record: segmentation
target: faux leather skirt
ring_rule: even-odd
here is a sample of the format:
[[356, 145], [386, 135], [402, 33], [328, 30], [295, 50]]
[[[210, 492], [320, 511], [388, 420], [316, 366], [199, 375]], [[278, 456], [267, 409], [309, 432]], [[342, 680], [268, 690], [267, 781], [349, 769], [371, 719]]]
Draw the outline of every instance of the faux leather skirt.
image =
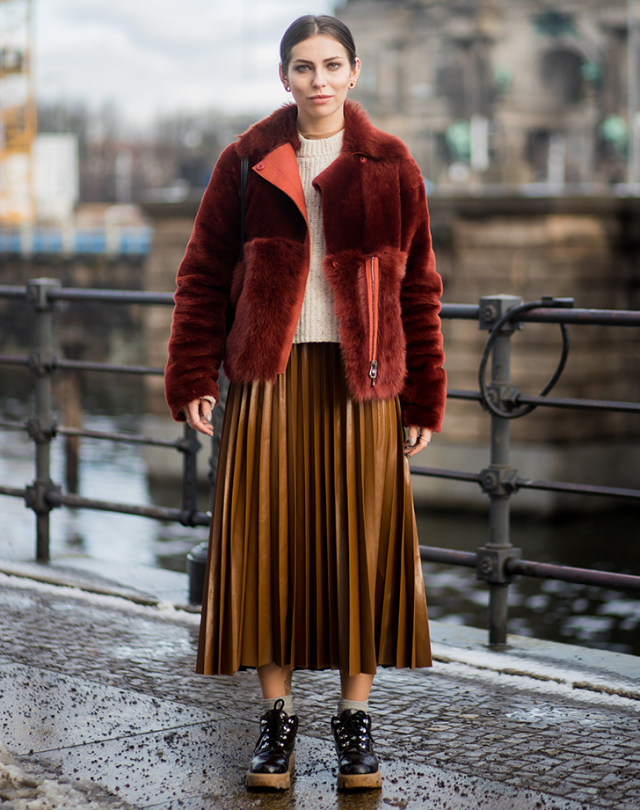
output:
[[375, 673], [377, 666], [420, 667], [431, 666], [428, 620], [408, 464], [403, 452], [403, 429], [398, 399], [355, 403], [348, 395], [338, 344], [294, 344], [287, 368], [274, 382], [230, 386], [223, 426], [203, 603], [197, 673], [231, 674], [240, 669], [273, 663], [298, 669], [339, 669], [350, 674]]

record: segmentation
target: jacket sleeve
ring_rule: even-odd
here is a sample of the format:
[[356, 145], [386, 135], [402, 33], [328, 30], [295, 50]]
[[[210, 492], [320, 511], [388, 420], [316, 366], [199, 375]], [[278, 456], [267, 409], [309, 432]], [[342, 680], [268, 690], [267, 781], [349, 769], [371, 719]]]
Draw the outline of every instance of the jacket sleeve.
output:
[[401, 161], [402, 248], [407, 254], [407, 268], [401, 291], [401, 304], [406, 343], [407, 374], [401, 396], [404, 424], [418, 426], [440, 432], [443, 420], [446, 398], [446, 375], [443, 368], [444, 358], [441, 324], [439, 316], [442, 281], [436, 269], [429, 225], [429, 216], [424, 182], [418, 167], [411, 157]]
[[230, 145], [220, 156], [202, 200], [188, 245], [177, 275], [177, 285], [165, 377], [165, 395], [173, 417], [176, 421], [185, 421], [181, 409], [192, 400], [209, 395], [219, 401], [218, 378], [226, 332], [226, 311], [234, 266], [237, 262], [240, 246], [239, 161], [235, 152], [235, 145]]

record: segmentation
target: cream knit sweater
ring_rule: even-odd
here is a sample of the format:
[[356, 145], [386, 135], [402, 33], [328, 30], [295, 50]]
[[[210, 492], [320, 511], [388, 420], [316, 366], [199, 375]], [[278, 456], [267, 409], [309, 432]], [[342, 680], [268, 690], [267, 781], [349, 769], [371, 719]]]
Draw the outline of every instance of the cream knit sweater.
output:
[[327, 139], [306, 139], [300, 135], [300, 148], [297, 153], [297, 161], [304, 191], [309, 226], [311, 247], [310, 256], [310, 268], [302, 308], [293, 343], [326, 342], [340, 343], [340, 339], [337, 320], [335, 316], [333, 298], [322, 267], [322, 261], [326, 252], [326, 247], [323, 229], [321, 193], [312, 186], [314, 179], [338, 157], [342, 147], [343, 131]]

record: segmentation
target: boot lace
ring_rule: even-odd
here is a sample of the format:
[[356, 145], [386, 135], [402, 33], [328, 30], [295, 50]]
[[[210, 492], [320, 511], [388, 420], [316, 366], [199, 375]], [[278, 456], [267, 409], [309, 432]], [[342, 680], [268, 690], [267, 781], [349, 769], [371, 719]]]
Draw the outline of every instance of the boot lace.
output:
[[275, 745], [281, 748], [285, 746], [293, 724], [293, 720], [282, 709], [284, 702], [279, 700], [273, 708], [264, 714], [260, 719], [260, 735], [255, 748], [255, 754], [272, 749]]
[[338, 733], [338, 741], [341, 752], [351, 749], [358, 749], [364, 752], [369, 751], [371, 742], [370, 729], [370, 719], [363, 711], [359, 710], [350, 715], [343, 721], [341, 721]]

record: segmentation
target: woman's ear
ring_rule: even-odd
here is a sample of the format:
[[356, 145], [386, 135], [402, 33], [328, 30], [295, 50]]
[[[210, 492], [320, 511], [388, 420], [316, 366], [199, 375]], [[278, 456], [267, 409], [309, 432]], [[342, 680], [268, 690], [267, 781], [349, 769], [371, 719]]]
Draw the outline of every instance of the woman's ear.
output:
[[280, 63], [279, 68], [279, 77], [283, 85], [285, 90], [290, 93], [290, 87], [286, 78], [283, 73], [282, 66]]
[[350, 88], [355, 87], [356, 82], [361, 70], [361, 64], [360, 59], [356, 57], [356, 62], [355, 66], [352, 70], [350, 80]]

